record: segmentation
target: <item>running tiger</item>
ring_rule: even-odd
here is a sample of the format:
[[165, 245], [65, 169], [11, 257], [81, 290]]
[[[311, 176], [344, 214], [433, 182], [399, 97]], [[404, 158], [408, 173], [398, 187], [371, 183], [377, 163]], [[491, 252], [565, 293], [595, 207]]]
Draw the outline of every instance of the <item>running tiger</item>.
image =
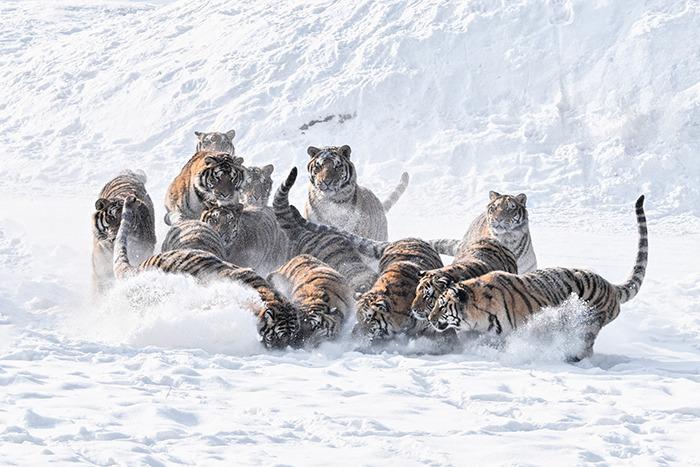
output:
[[135, 199], [129, 196], [124, 203], [121, 223], [116, 237], [113, 263], [114, 273], [117, 278], [121, 279], [149, 269], [159, 269], [166, 273], [189, 274], [203, 281], [215, 279], [233, 280], [248, 285], [257, 291], [261, 298], [263, 306], [257, 314], [258, 320], [258, 331], [265, 346], [269, 348], [282, 348], [295, 343], [299, 327], [299, 317], [295, 307], [251, 269], [238, 267], [221, 259], [212, 253], [194, 249], [184, 249], [162, 252], [147, 259], [135, 267], [130, 264], [128, 254], [129, 237], [136, 227]]
[[307, 150], [310, 157], [307, 167], [310, 178], [308, 197], [305, 209], [305, 218], [321, 224], [331, 225], [367, 238], [385, 242], [388, 238], [388, 234], [386, 213], [406, 190], [409, 180], [407, 172], [402, 174], [401, 181], [387, 200], [383, 203], [368, 189], [358, 185], [355, 167], [350, 158], [351, 148], [346, 145], [339, 147], [325, 147], [321, 149], [311, 146]]
[[537, 262], [532, 243], [529, 229], [528, 212], [526, 208], [527, 196], [521, 193], [516, 196], [504, 195], [492, 191], [488, 194], [490, 198], [486, 212], [481, 214], [473, 221], [463, 239], [460, 248], [468, 247], [470, 243], [483, 238], [493, 238], [499, 241], [515, 255], [518, 263], [518, 272], [522, 274], [537, 269]]
[[436, 306], [429, 316], [430, 323], [439, 331], [455, 328], [460, 330], [487, 333], [506, 334], [525, 324], [531, 316], [545, 307], [559, 306], [573, 294], [587, 303], [591, 309], [583, 324], [586, 348], [581, 354], [568, 356], [570, 361], [577, 361], [592, 355], [594, 342], [601, 329], [616, 318], [620, 311], [620, 305], [636, 296], [644, 279], [648, 256], [648, 240], [646, 220], [643, 205], [645, 196], [640, 196], [635, 205], [639, 233], [638, 250], [635, 266], [629, 279], [622, 285], [614, 285], [593, 272], [577, 269], [555, 268], [539, 270], [522, 275], [500, 272], [492, 272], [481, 277], [453, 284], [439, 297]]
[[247, 207], [258, 208], [267, 207], [272, 189], [272, 180], [271, 175], [274, 171], [274, 167], [271, 163], [262, 167], [243, 167], [244, 173], [243, 183], [241, 189], [241, 202]]
[[336, 339], [339, 335], [346, 317], [352, 309], [353, 293], [345, 278], [334, 269], [315, 257], [303, 254], [295, 257], [267, 277], [268, 282], [279, 289], [286, 292], [300, 312], [300, 338], [304, 343], [315, 347], [324, 341]]
[[517, 264], [514, 255], [498, 241], [490, 238], [483, 238], [473, 243], [467, 248], [462, 250], [455, 258], [452, 264], [438, 269], [421, 271], [421, 276], [416, 291], [416, 295], [411, 307], [413, 315], [420, 320], [426, 320], [429, 314], [435, 305], [437, 299], [452, 283], [479, 277], [489, 272], [496, 271], [503, 271], [511, 273], [517, 273]]
[[336, 270], [347, 280], [354, 291], [363, 292], [371, 287], [376, 277], [376, 273], [364, 263], [360, 254], [355, 250], [350, 242], [344, 235], [330, 231], [316, 231], [314, 224], [303, 218], [295, 207], [289, 204], [289, 192], [295, 181], [298, 173], [296, 167], [291, 170], [285, 182], [278, 189], [273, 200], [273, 209], [280, 226], [285, 232], [289, 240], [289, 256], [291, 257], [302, 254], [308, 254], [317, 258]]
[[127, 170], [110, 181], [103, 187], [95, 204], [96, 211], [93, 215], [93, 249], [92, 253], [93, 283], [94, 292], [98, 294], [105, 292], [113, 282], [114, 276], [112, 268], [113, 246], [121, 220], [123, 200], [128, 196], [135, 196], [135, 230], [133, 234], [133, 246], [131, 250], [130, 259], [135, 262], [143, 260], [152, 255], [156, 241], [154, 211], [152, 202], [145, 188], [146, 176], [143, 172], [135, 172]]
[[179, 174], [170, 185], [167, 192], [165, 202], [166, 211], [165, 222], [169, 226], [186, 219], [199, 219], [205, 204], [226, 205], [239, 203], [239, 193], [243, 180], [242, 158], [234, 157], [226, 153], [200, 151], [195, 154], [185, 165]]
[[235, 153], [235, 149], [232, 141], [236, 135], [235, 130], [230, 130], [224, 133], [216, 132], [202, 132], [196, 131], [194, 132], [198, 139], [198, 142], [196, 148], [196, 152], [208, 151], [213, 152], [225, 153], [233, 156]]
[[194, 249], [209, 252], [222, 259], [226, 259], [226, 249], [222, 238], [214, 228], [205, 222], [192, 220], [186, 220], [177, 223], [170, 228], [161, 247], [162, 252], [185, 249]]
[[262, 275], [266, 275], [285, 263], [288, 259], [289, 241], [287, 235], [278, 224], [275, 214], [269, 207], [255, 208], [245, 208], [240, 203], [235, 205], [219, 206], [206, 208], [202, 213], [200, 220], [211, 226], [222, 238], [225, 251], [224, 259], [237, 265], [252, 268]]

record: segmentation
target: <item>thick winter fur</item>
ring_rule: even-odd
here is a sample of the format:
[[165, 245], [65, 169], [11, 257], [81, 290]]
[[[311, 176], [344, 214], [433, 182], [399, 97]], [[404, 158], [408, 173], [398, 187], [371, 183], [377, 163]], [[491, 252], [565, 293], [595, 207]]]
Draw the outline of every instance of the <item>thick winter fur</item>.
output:
[[629, 279], [623, 285], [614, 285], [595, 273], [577, 269], [556, 268], [539, 270], [521, 275], [502, 272], [491, 272], [479, 278], [456, 283], [449, 287], [438, 299], [435, 307], [429, 316], [430, 323], [438, 330], [443, 331], [452, 328], [469, 331], [502, 334], [508, 333], [520, 327], [543, 308], [560, 305], [573, 294], [586, 302], [591, 309], [583, 323], [578, 323], [585, 338], [586, 348], [582, 353], [568, 357], [574, 361], [590, 356], [597, 336], [602, 327], [614, 320], [620, 312], [620, 304], [629, 301], [638, 293], [645, 275], [648, 253], [648, 241], [646, 221], [643, 207], [644, 195], [635, 202], [639, 236], [636, 264]]
[[195, 131], [198, 141], [196, 148], [196, 152], [206, 151], [224, 153], [226, 153], [232, 156], [235, 154], [235, 149], [232, 141], [235, 136], [235, 130], [230, 130], [224, 133], [216, 132], [203, 132]]
[[413, 336], [422, 335], [427, 331], [433, 333], [426, 321], [419, 321], [411, 314], [411, 306], [420, 277], [421, 271], [439, 268], [443, 265], [439, 255], [427, 242], [417, 239], [405, 239], [390, 243], [384, 250], [380, 262], [380, 276], [369, 291], [361, 295], [356, 304], [357, 325], [353, 332], [357, 336], [361, 336], [373, 340], [386, 339], [398, 334], [405, 334]]
[[352, 289], [358, 292], [368, 291], [376, 279], [376, 273], [364, 263], [361, 256], [345, 236], [333, 231], [317, 232], [312, 223], [303, 218], [295, 207], [289, 204], [289, 192], [297, 177], [297, 169], [293, 168], [285, 182], [277, 190], [273, 203], [274, 212], [281, 227], [286, 233], [289, 239], [289, 251], [291, 257], [302, 254], [308, 254], [317, 258], [339, 272], [349, 283]]
[[342, 275], [325, 263], [310, 255], [298, 255], [267, 277], [268, 281], [280, 290], [285, 291], [294, 304], [300, 311], [301, 330], [299, 334], [304, 344], [315, 346], [326, 340], [335, 340], [339, 335], [343, 324], [352, 309], [353, 299], [353, 292], [346, 280]]
[[223, 259], [226, 259], [226, 249], [219, 233], [208, 224], [198, 220], [186, 220], [178, 223], [170, 228], [161, 247], [162, 252], [173, 250], [186, 249], [195, 249], [209, 252]]
[[272, 180], [271, 175], [274, 171], [274, 167], [271, 163], [262, 167], [244, 167], [244, 180], [241, 189], [241, 202], [247, 207], [259, 208], [267, 206], [270, 198], [272, 187]]
[[132, 238], [132, 247], [130, 253], [130, 260], [136, 262], [141, 261], [152, 255], [156, 241], [154, 213], [153, 205], [145, 187], [146, 177], [143, 172], [126, 171], [110, 181], [103, 187], [95, 204], [96, 210], [93, 214], [93, 248], [92, 255], [93, 277], [93, 288], [96, 293], [102, 293], [108, 289], [114, 280], [114, 276], [112, 268], [113, 246], [121, 221], [123, 201], [127, 196], [135, 196], [135, 209], [134, 232]]
[[251, 287], [257, 291], [263, 303], [263, 307], [257, 312], [259, 333], [265, 346], [269, 348], [283, 348], [295, 342], [299, 327], [299, 315], [293, 305], [251, 269], [238, 267], [209, 252], [193, 249], [172, 250], [152, 256], [134, 267], [130, 264], [128, 256], [128, 246], [135, 219], [134, 198], [130, 197], [125, 200], [121, 222], [115, 242], [113, 267], [115, 276], [120, 279], [148, 269], [159, 269], [167, 273], [188, 274], [205, 281], [221, 279], [238, 281]]
[[441, 268], [421, 272], [421, 277], [416, 290], [416, 295], [412, 305], [412, 313], [419, 320], [427, 319], [435, 304], [438, 297], [453, 283], [478, 277], [493, 271], [503, 271], [511, 273], [517, 273], [517, 263], [513, 254], [495, 239], [485, 238], [476, 241], [460, 253], [452, 264]]
[[528, 214], [526, 206], [527, 196], [521, 193], [516, 196], [504, 195], [491, 191], [489, 194], [490, 198], [486, 212], [480, 215], [473, 221], [463, 239], [461, 248], [467, 247], [471, 243], [479, 239], [487, 237], [496, 239], [500, 242], [514, 254], [518, 262], [518, 272], [522, 274], [537, 269], [537, 262], [532, 243], [529, 229]]
[[243, 182], [243, 169], [241, 165], [243, 159], [231, 156], [227, 153], [200, 151], [195, 154], [185, 165], [178, 176], [171, 183], [166, 194], [165, 205], [167, 212], [165, 219], [166, 225], [173, 225], [177, 222], [187, 219], [198, 220], [205, 205], [224, 205], [235, 204], [239, 202], [240, 189]]
[[383, 204], [369, 189], [358, 185], [355, 167], [350, 158], [351, 148], [345, 145], [340, 147], [329, 147], [321, 148], [309, 147], [307, 151], [310, 157], [307, 168], [310, 177], [309, 192], [305, 210], [305, 217], [312, 221], [337, 227], [367, 238], [383, 241], [388, 239], [386, 211], [394, 204], [405, 190], [408, 183], [408, 173], [403, 174], [399, 185]]
[[252, 268], [262, 275], [266, 275], [285, 263], [288, 259], [289, 241], [287, 236], [278, 223], [274, 213], [270, 207], [254, 208], [245, 208], [240, 204], [212, 207], [208, 208], [203, 211], [200, 219], [214, 228], [219, 234], [223, 240], [226, 253], [224, 259], [238, 265]]

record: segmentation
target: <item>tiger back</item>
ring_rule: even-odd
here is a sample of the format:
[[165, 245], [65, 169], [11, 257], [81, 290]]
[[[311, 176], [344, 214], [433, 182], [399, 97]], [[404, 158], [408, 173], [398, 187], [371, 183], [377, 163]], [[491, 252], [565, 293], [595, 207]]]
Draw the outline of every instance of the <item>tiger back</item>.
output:
[[163, 242], [161, 248], [161, 252], [183, 249], [192, 249], [206, 251], [211, 253], [222, 259], [226, 259], [226, 249], [220, 235], [208, 224], [198, 220], [186, 220], [177, 223], [169, 229]]
[[205, 205], [231, 205], [239, 202], [240, 190], [243, 180], [242, 158], [232, 156], [226, 153], [199, 151], [184, 166], [179, 174], [171, 183], [167, 191], [165, 200], [166, 214], [165, 219], [166, 225], [173, 225], [181, 220], [191, 219], [195, 220], [199, 218]]
[[353, 298], [353, 291], [343, 276], [334, 269], [320, 260], [310, 255], [297, 255], [280, 268], [268, 276], [267, 280], [281, 291], [286, 291], [288, 296], [300, 311], [300, 331], [299, 335], [305, 345], [316, 346], [324, 341], [336, 339], [340, 334], [344, 321], [352, 310]]
[[404, 173], [399, 185], [383, 204], [370, 189], [358, 185], [355, 167], [350, 158], [351, 148], [345, 145], [340, 147], [330, 146], [319, 149], [311, 146], [307, 149], [310, 159], [306, 166], [310, 177], [308, 196], [305, 208], [305, 217], [314, 222], [334, 226], [367, 238], [385, 242], [388, 238], [386, 211], [397, 201], [408, 185], [408, 174]]
[[130, 260], [135, 261], [141, 261], [150, 256], [153, 252], [156, 241], [153, 203], [145, 188], [146, 176], [143, 172], [127, 170], [108, 182], [102, 189], [95, 204], [95, 211], [92, 216], [93, 244], [92, 256], [93, 282], [93, 289], [96, 294], [101, 294], [109, 288], [114, 279], [112, 264], [114, 241], [121, 222], [122, 207], [125, 198], [129, 196], [135, 197], [135, 221]]
[[413, 315], [420, 320], [426, 320], [434, 306], [439, 295], [447, 289], [452, 283], [478, 277], [492, 271], [503, 271], [517, 274], [517, 263], [513, 254], [495, 239], [483, 238], [472, 243], [458, 254], [453, 263], [439, 269], [427, 270], [422, 271], [419, 283], [416, 289], [416, 295], [411, 307]]
[[502, 194], [492, 191], [488, 194], [490, 199], [486, 210], [473, 221], [463, 239], [460, 248], [467, 248], [473, 242], [483, 238], [492, 238], [497, 240], [514, 254], [517, 260], [519, 273], [525, 273], [537, 269], [537, 262], [530, 235], [528, 213], [526, 205], [527, 199], [526, 195], [522, 193], [515, 196]]
[[620, 305], [632, 299], [638, 292], [644, 279], [648, 257], [648, 234], [643, 206], [644, 195], [635, 202], [639, 237], [635, 266], [627, 281], [620, 285], [612, 284], [596, 273], [579, 269], [553, 268], [538, 270], [521, 275], [504, 272], [492, 272], [478, 278], [455, 283], [441, 294], [428, 318], [436, 330], [443, 331], [451, 328], [486, 333], [507, 334], [521, 327], [544, 308], [559, 306], [573, 295], [584, 301], [590, 309], [580, 317], [563, 317], [572, 319], [568, 324], [577, 332], [581, 333], [586, 347], [567, 356], [570, 361], [577, 361], [592, 354], [594, 342], [601, 329], [619, 315]]

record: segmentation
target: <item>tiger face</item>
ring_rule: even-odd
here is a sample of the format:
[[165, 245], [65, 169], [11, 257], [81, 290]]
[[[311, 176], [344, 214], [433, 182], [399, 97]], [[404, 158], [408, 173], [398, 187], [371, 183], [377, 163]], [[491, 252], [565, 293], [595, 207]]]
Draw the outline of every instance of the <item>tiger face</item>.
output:
[[283, 349], [289, 345], [298, 346], [299, 342], [298, 337], [300, 327], [299, 322], [299, 317], [297, 311], [291, 304], [275, 301], [276, 302], [267, 303], [265, 309], [259, 317], [257, 326], [259, 334], [265, 347]]
[[411, 310], [414, 317], [419, 320], [427, 320], [428, 316], [435, 306], [437, 299], [449, 286], [453, 282], [450, 276], [439, 270], [431, 270], [429, 271], [421, 271], [421, 277], [416, 290], [416, 295], [411, 306]]
[[311, 182], [315, 188], [325, 193], [335, 193], [345, 186], [354, 181], [355, 173], [354, 166], [350, 160], [351, 148], [347, 145], [340, 147], [325, 147], [321, 149], [311, 146], [306, 150], [311, 158], [307, 165], [307, 169], [309, 173]]
[[98, 239], [114, 240], [120, 225], [122, 216], [123, 200], [119, 199], [111, 199], [99, 198], [95, 204], [96, 211], [93, 216], [95, 232]]
[[357, 302], [357, 325], [353, 331], [353, 335], [366, 337], [372, 341], [391, 338], [393, 336], [413, 327], [413, 318], [407, 314], [397, 313], [394, 309], [394, 304], [385, 294], [369, 291], [361, 296]]
[[300, 306], [300, 334], [304, 344], [314, 347], [325, 341], [334, 339], [339, 334], [343, 319], [343, 313], [336, 307], [332, 307], [324, 303], [319, 303], [311, 305], [304, 305]]
[[431, 324], [437, 331], [443, 332], [451, 328], [462, 330], [467, 330], [471, 329], [469, 322], [462, 319], [463, 318], [461, 310], [468, 305], [466, 304], [467, 297], [463, 290], [457, 286], [453, 285], [443, 292], [438, 298], [434, 307], [428, 317]]
[[271, 163], [262, 167], [244, 167], [244, 178], [241, 190], [242, 201], [245, 205], [253, 207], [262, 207], [267, 206], [271, 192], [272, 186], [272, 181], [271, 174], [273, 173], [274, 167]]
[[230, 155], [234, 155], [235, 151], [232, 141], [235, 136], [235, 130], [230, 130], [224, 133], [214, 132], [204, 132], [194, 131], [198, 139], [198, 143], [196, 148], [197, 152], [204, 151], [208, 151], [226, 153]]
[[211, 206], [204, 209], [200, 217], [201, 221], [211, 226], [220, 236], [226, 245], [230, 244], [238, 237], [241, 217], [244, 208], [241, 203], [223, 206]]
[[224, 153], [210, 153], [204, 157], [202, 162], [203, 166], [199, 170], [195, 172], [195, 189], [206, 204], [215, 205], [228, 205], [238, 203], [238, 196], [243, 180], [242, 158], [234, 157]]
[[527, 196], [522, 193], [516, 196], [508, 195], [502, 195], [492, 190], [489, 194], [490, 200], [487, 207], [487, 223], [492, 232], [497, 235], [511, 231], [527, 225], [528, 218], [526, 206]]

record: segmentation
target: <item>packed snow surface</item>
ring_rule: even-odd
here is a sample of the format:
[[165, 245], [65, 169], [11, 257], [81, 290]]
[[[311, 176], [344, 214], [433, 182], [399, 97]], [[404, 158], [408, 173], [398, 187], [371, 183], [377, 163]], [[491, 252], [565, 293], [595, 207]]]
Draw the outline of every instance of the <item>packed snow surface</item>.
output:
[[[697, 1], [361, 1], [352, 2], [100, 1], [8, 2], [0, 3], [0, 150], [0, 465], [329, 464], [463, 465], [498, 464], [698, 465], [697, 438], [700, 427], [700, 8]], [[571, 366], [562, 357], [581, 342], [575, 332], [558, 324], [560, 313], [582, 313], [586, 305], [575, 300], [544, 313], [500, 346], [484, 338], [466, 342], [463, 351], [438, 356], [427, 342], [399, 342], [378, 353], [362, 352], [349, 338], [312, 350], [266, 352], [257, 340], [254, 320], [247, 311], [258, 298], [237, 284], [199, 285], [187, 277], [148, 273], [121, 283], [97, 304], [90, 294], [90, 214], [101, 185], [124, 168], [144, 169], [159, 221], [165, 189], [195, 148], [194, 131], [236, 130], [236, 153], [252, 164], [274, 163], [276, 183], [295, 165], [304, 173], [307, 146], [350, 144], [361, 183], [385, 197], [406, 170], [412, 175], [408, 191], [389, 214], [390, 236], [460, 237], [487, 201], [488, 191], [527, 193], [533, 242], [541, 266], [586, 267], [619, 284], [633, 268], [637, 240], [633, 203], [644, 192], [650, 233], [649, 269], [640, 293], [600, 335], [592, 358]], [[300, 206], [307, 191], [302, 179], [292, 190], [292, 201]]]

